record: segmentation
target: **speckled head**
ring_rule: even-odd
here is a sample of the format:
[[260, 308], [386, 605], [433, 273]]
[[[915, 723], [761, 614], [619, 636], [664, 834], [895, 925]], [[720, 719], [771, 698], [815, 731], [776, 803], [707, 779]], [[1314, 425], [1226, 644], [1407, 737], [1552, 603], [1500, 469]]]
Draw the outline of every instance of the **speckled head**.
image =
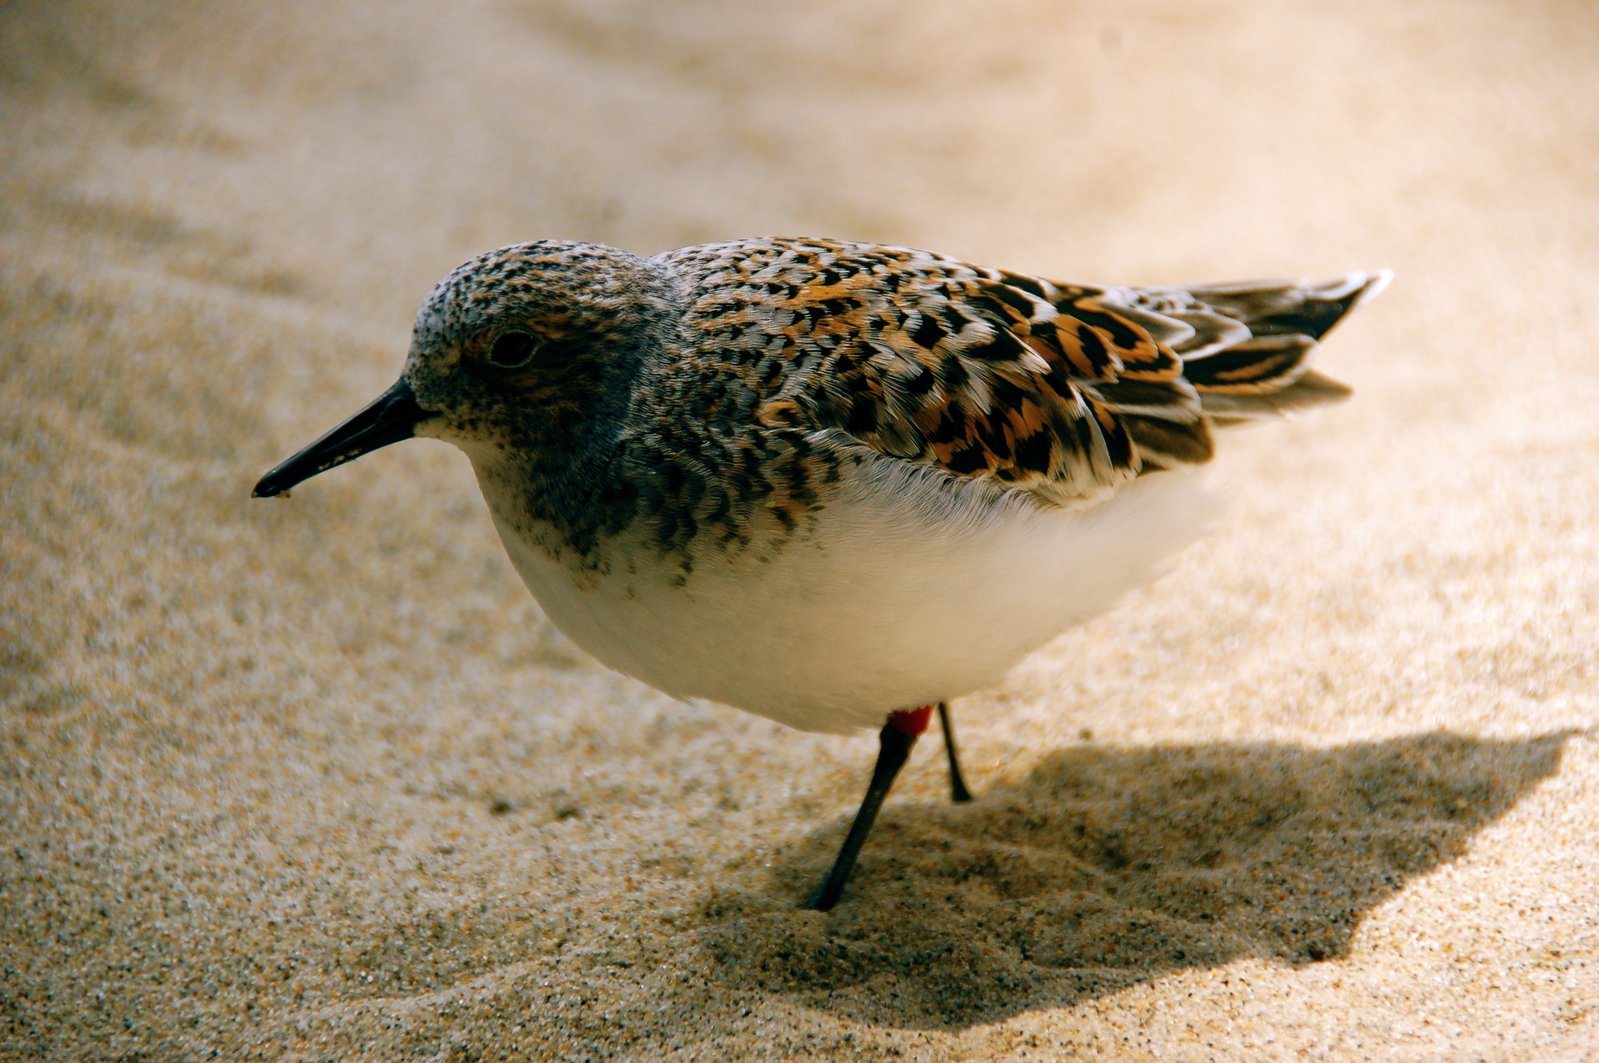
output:
[[432, 415], [417, 425], [417, 434], [445, 439], [470, 451], [487, 445], [501, 449], [566, 440], [597, 416], [616, 413], [614, 404], [624, 399], [640, 355], [657, 342], [671, 302], [668, 284], [655, 265], [625, 252], [593, 244], [544, 241], [491, 251], [459, 267], [440, 282], [419, 310], [403, 377], [421, 407]]
[[613, 248], [577, 242], [541, 241], [493, 250], [460, 266], [439, 283], [420, 308], [402, 378], [372, 404], [264, 476], [254, 489], [257, 496], [277, 495], [305, 479], [381, 447], [416, 435], [448, 440], [474, 456], [510, 452], [534, 461], [544, 452], [570, 452], [593, 429], [603, 431], [620, 416], [640, 359], [660, 344], [672, 301], [670, 284], [659, 265]]

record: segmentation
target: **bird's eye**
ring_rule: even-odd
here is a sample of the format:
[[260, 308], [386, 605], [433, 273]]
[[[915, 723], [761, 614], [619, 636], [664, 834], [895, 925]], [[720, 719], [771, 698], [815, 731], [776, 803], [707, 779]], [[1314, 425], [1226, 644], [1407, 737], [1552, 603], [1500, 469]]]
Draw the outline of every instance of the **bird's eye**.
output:
[[487, 360], [490, 365], [502, 369], [516, 369], [524, 367], [530, 362], [537, 350], [538, 345], [534, 337], [528, 333], [520, 331], [510, 331], [502, 334], [495, 339], [487, 354]]

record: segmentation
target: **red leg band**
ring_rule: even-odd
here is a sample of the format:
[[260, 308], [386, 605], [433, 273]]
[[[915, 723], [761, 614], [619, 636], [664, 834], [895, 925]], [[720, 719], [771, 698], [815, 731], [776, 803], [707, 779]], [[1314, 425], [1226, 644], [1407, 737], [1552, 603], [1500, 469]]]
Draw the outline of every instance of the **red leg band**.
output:
[[927, 729], [934, 706], [928, 705], [915, 709], [901, 710], [890, 713], [887, 720], [887, 725], [910, 737], [918, 736]]

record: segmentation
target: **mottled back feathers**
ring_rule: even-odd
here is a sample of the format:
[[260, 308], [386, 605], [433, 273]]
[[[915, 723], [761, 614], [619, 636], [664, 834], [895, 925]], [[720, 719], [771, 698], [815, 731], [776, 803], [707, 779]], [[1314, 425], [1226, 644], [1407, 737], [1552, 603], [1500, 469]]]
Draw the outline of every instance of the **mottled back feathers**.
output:
[[1159, 289], [1084, 287], [970, 265], [917, 250], [819, 240], [772, 240], [696, 246], [658, 256], [674, 271], [685, 302], [683, 342], [694, 358], [748, 388], [741, 398], [759, 425], [840, 430], [890, 457], [922, 462], [957, 476], [988, 477], [1063, 506], [1096, 500], [1141, 473], [1207, 461], [1213, 453], [1212, 427], [1343, 397], [1347, 389], [1305, 367], [1316, 342], [1361, 298], [1384, 285], [1388, 275], [1357, 273], [1324, 285], [1269, 283]]

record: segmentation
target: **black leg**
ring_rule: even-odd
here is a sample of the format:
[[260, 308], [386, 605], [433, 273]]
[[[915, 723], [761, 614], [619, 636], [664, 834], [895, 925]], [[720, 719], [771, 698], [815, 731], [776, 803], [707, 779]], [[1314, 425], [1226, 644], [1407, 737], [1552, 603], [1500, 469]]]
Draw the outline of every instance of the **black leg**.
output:
[[959, 765], [950, 716], [945, 702], [940, 702], [937, 707], [947, 754], [951, 785], [952, 801], [959, 803], [968, 802], [973, 798], [964, 781]]
[[882, 802], [907, 759], [916, 736], [898, 728], [891, 722], [880, 732], [880, 751], [865, 795], [850, 829], [828, 874], [816, 891], [805, 902], [801, 907], [819, 911], [829, 911], [839, 899], [854, 867], [861, 848], [867, 838]]

